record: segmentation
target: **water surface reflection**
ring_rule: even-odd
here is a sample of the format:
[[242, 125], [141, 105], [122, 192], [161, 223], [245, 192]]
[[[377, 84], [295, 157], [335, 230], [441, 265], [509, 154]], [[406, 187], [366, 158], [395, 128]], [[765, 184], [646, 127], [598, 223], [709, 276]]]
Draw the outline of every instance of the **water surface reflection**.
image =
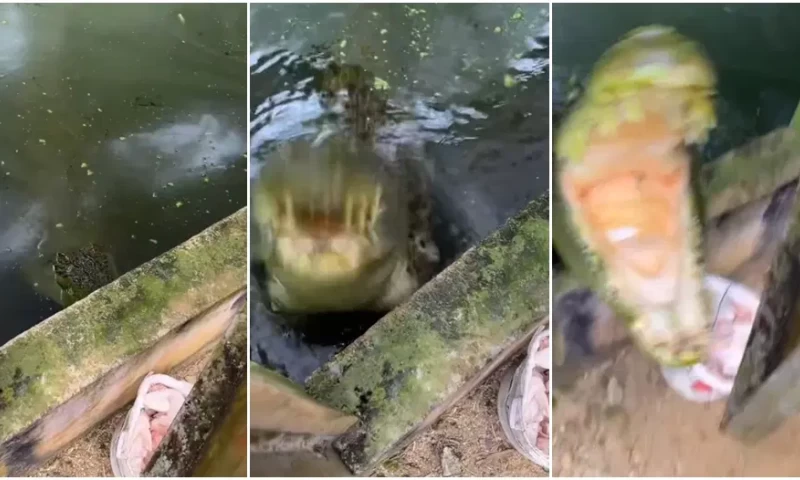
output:
[[111, 252], [121, 273], [131, 269], [174, 246], [246, 204], [246, 5], [4, 4], [0, 8], [0, 159], [0, 281], [5, 286], [0, 305], [5, 321], [0, 324], [0, 345], [61, 308], [51, 297], [56, 288], [47, 263], [56, 252], [96, 242]]

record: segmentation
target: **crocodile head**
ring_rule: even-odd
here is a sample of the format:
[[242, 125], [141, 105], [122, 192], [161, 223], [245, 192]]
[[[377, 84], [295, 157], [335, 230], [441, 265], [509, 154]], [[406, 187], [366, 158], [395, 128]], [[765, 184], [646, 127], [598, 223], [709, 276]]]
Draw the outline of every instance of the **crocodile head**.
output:
[[61, 290], [61, 298], [66, 307], [71, 304], [87, 296], [94, 291], [113, 281], [118, 276], [111, 255], [98, 245], [93, 243], [73, 250], [57, 252], [52, 262], [53, 272], [57, 283]]
[[558, 186], [570, 218], [569, 224], [582, 247], [585, 260], [593, 274], [593, 284], [624, 313], [634, 337], [643, 349], [664, 365], [694, 364], [704, 358], [711, 323], [702, 282], [701, 247], [701, 221], [695, 208], [691, 177], [691, 157], [686, 145], [703, 142], [715, 124], [713, 97], [716, 76], [701, 48], [669, 27], [653, 26], [633, 30], [603, 55], [593, 70], [584, 95], [564, 121], [556, 140]]
[[261, 254], [269, 274], [269, 294], [275, 310], [306, 313], [380, 308], [395, 295], [403, 296], [415, 287], [407, 273], [406, 253], [408, 222], [403, 193], [394, 179], [382, 166], [381, 160], [368, 145], [342, 137], [333, 137], [318, 146], [302, 141], [282, 145], [267, 161], [253, 192], [253, 213], [262, 238]]

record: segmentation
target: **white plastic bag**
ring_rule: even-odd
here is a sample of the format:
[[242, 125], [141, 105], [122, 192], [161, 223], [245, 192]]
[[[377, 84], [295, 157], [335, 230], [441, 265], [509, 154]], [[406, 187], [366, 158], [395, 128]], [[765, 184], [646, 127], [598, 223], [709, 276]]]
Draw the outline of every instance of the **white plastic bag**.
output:
[[[138, 390], [136, 399], [125, 420], [120, 426], [112, 439], [111, 452], [112, 472], [119, 477], [139, 477], [148, 460], [160, 443], [166, 431], [185, 401], [191, 390], [193, 384], [162, 374], [149, 374], [142, 382]], [[161, 434], [154, 440], [152, 436], [154, 429], [158, 429]]]
[[662, 374], [669, 385], [686, 399], [697, 402], [712, 402], [726, 398], [730, 395], [737, 371], [741, 363], [758, 308], [760, 299], [753, 291], [746, 287], [723, 278], [709, 275], [705, 280], [705, 286], [713, 295], [713, 312], [714, 318], [713, 331], [708, 358], [704, 363], [682, 368], [662, 367]]
[[536, 333], [529, 344], [526, 359], [516, 370], [513, 376], [508, 398], [507, 423], [509, 429], [506, 433], [514, 447], [531, 461], [546, 469], [550, 468], [549, 440], [550, 436], [550, 387], [549, 382], [550, 360], [550, 336], [549, 329]]

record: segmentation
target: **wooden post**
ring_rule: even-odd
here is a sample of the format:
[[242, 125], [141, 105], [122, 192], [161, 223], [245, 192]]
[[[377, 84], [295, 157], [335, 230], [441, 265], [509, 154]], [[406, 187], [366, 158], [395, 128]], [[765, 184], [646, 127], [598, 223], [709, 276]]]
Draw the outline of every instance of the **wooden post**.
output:
[[787, 236], [772, 263], [759, 308], [742, 363], [737, 374], [733, 389], [720, 427], [748, 444], [759, 440], [777, 428], [785, 418], [800, 412], [800, 203], [795, 200]]

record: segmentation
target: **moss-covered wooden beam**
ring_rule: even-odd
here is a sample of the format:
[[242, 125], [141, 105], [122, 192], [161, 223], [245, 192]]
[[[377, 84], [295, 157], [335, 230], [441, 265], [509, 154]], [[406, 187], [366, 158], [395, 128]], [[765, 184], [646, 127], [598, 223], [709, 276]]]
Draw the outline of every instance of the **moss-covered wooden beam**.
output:
[[787, 235], [771, 265], [765, 289], [761, 297], [761, 302], [742, 362], [736, 377], [733, 390], [728, 400], [721, 427], [745, 442], [751, 443], [761, 439], [774, 430], [787, 418], [800, 412], [800, 202], [795, 201]]
[[175, 248], [135, 269], [15, 338], [0, 349], [0, 473], [15, 474], [51, 456], [132, 399], [139, 382], [150, 371], [166, 372], [218, 339], [246, 300], [247, 258], [247, 212], [242, 209]]
[[167, 435], [155, 453], [143, 476], [158, 477], [178, 477], [201, 476], [224, 477], [247, 477], [248, 442], [247, 438], [247, 314], [241, 313], [238, 317], [232, 334], [217, 346], [208, 364], [198, 379], [185, 403], [173, 422]]
[[549, 267], [550, 263], [548, 199], [546, 195], [527, 206], [523, 211], [416, 292], [408, 301], [380, 320], [363, 335], [314, 374], [307, 382], [307, 390], [323, 403], [359, 417], [360, 423], [336, 440], [335, 445], [346, 465], [356, 474], [367, 473], [410, 441], [414, 435], [430, 424], [503, 359], [504, 353], [524, 345], [533, 329], [547, 318], [549, 303]]

